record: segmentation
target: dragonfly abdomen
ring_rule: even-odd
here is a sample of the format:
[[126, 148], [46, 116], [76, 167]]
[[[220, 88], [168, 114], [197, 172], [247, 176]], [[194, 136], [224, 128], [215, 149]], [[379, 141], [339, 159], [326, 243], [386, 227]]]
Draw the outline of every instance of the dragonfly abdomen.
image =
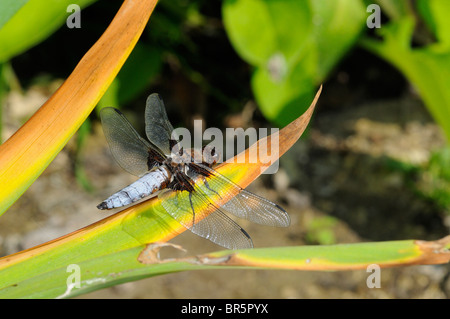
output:
[[102, 210], [107, 209], [111, 209], [128, 205], [152, 194], [166, 187], [170, 179], [170, 174], [166, 167], [162, 166], [156, 168], [143, 176], [139, 179], [108, 198], [97, 206], [97, 208]]

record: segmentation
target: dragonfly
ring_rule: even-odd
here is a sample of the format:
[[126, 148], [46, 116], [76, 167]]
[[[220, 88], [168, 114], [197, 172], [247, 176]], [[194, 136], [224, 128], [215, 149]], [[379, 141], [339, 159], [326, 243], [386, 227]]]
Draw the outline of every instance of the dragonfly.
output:
[[97, 206], [99, 210], [112, 209], [129, 205], [149, 196], [157, 196], [166, 212], [187, 229], [196, 234], [228, 249], [253, 248], [253, 243], [248, 233], [231, 218], [227, 214], [233, 215], [261, 225], [287, 227], [290, 223], [290, 218], [286, 211], [278, 205], [264, 198], [245, 190], [212, 168], [219, 161], [219, 155], [214, 146], [206, 145], [200, 150], [182, 148], [169, 120], [160, 94], [154, 93], [147, 98], [145, 112], [145, 132], [148, 140], [140, 136], [121, 111], [112, 107], [105, 107], [100, 112], [103, 131], [114, 159], [125, 171], [140, 178], [112, 195]]

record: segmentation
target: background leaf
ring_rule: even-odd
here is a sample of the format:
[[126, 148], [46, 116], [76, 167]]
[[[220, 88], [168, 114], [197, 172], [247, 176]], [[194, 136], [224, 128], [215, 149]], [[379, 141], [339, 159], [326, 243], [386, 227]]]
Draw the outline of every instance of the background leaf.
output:
[[304, 111], [299, 105], [312, 98], [316, 86], [322, 83], [336, 64], [357, 40], [365, 24], [365, 9], [362, 2], [358, 0], [288, 1], [229, 0], [223, 3], [223, 17], [227, 33], [235, 49], [241, 57], [255, 68], [251, 83], [254, 95], [264, 115], [269, 119], [279, 125], [286, 125]]
[[377, 54], [385, 59], [401, 70], [411, 82], [416, 86], [429, 110], [436, 121], [443, 129], [448, 140], [450, 140], [450, 96], [449, 92], [446, 88], [450, 85], [450, 52], [439, 47], [433, 46], [415, 49], [411, 48], [412, 36], [415, 24], [414, 19], [410, 17], [406, 17], [383, 27], [380, 32], [384, 41], [379, 41], [367, 38], [362, 39], [361, 44], [367, 49]]
[[314, 71], [315, 60], [316, 56], [310, 51], [306, 51], [304, 57], [301, 61], [285, 72], [288, 73], [279, 80], [274, 80], [274, 74], [269, 72], [267, 68], [257, 68], [253, 74], [251, 82], [255, 97], [262, 112], [266, 117], [280, 124], [285, 124], [292, 120], [293, 114], [300, 114], [305, 111], [301, 106], [305, 104], [305, 101], [311, 100], [314, 90], [315, 84], [311, 75]]
[[309, 30], [311, 26], [311, 13], [309, 7], [309, 3], [305, 1], [287, 0], [278, 1], [274, 0], [265, 1], [253, 0], [229, 0], [224, 2], [223, 7], [223, 15], [224, 23], [230, 39], [238, 53], [249, 63], [256, 66], [265, 67], [272, 56], [276, 54], [282, 54], [288, 62], [295, 58], [305, 44], [305, 41], [309, 34]]
[[346, 0], [327, 0], [323, 1], [310, 1], [314, 15], [314, 27], [311, 37], [317, 57], [316, 60], [316, 71], [313, 75], [315, 80], [316, 85], [323, 82], [337, 64], [356, 42], [365, 27], [366, 18], [365, 7], [362, 1]]
[[4, 24], [8, 22], [11, 18], [22, 6], [26, 4], [29, 0], [3, 0], [0, 4], [0, 30], [4, 25]]
[[160, 71], [162, 66], [161, 53], [158, 49], [146, 44], [140, 44], [138, 43], [113, 82], [99, 102], [99, 109], [105, 106], [110, 106], [119, 107], [128, 103], [144, 92]]
[[417, 3], [417, 7], [422, 16], [430, 29], [436, 37], [440, 45], [446, 48], [450, 48], [450, 22], [447, 14], [450, 9], [450, 2], [443, 0], [419, 0]]
[[[66, 10], [69, 5], [75, 2], [72, 0], [28, 0], [23, 6], [0, 28], [0, 63], [8, 60], [44, 40], [58, 28], [63, 25], [70, 14]], [[82, 8], [87, 6], [96, 0], [78, 0], [76, 3]]]
[[[411, 16], [413, 13], [412, 9], [410, 5], [410, 1], [398, 0], [376, 0], [375, 2], [381, 6], [383, 11], [390, 19], [395, 20], [403, 18], [407, 16]], [[366, 3], [370, 3], [367, 0]]]

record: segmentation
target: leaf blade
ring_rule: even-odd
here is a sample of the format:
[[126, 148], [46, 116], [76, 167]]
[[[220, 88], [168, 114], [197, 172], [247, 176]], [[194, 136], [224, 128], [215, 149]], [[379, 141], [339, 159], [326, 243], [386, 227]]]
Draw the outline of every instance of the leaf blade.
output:
[[[0, 297], [15, 298], [19, 297], [36, 298], [67, 298], [122, 283], [149, 277], [182, 271], [213, 269], [279, 269], [305, 271], [337, 271], [361, 269], [367, 269], [368, 265], [376, 264], [382, 268], [422, 264], [441, 264], [450, 262], [450, 235], [440, 240], [427, 242], [423, 241], [410, 240], [332, 245], [259, 248], [234, 251], [225, 250], [207, 254], [187, 257], [162, 260], [156, 257], [159, 250], [168, 244], [155, 243], [145, 246], [139, 246], [101, 256], [96, 259], [83, 261], [79, 265], [81, 282], [79, 288], [70, 285], [65, 286], [66, 281], [69, 274], [66, 267], [61, 267], [52, 272], [44, 273], [16, 284], [0, 289]], [[42, 282], [50, 283], [42, 286]], [[108, 268], [108, 272], [103, 271]]]
[[[66, 11], [67, 7], [74, 2], [70, 0], [27, 0], [29, 1], [20, 0], [13, 4], [16, 8], [22, 3], [23, 5], [10, 18], [2, 27], [0, 18], [0, 62], [6, 61], [23, 52], [44, 40], [51, 34], [61, 26], [69, 15]], [[82, 8], [88, 6], [96, 0], [80, 0], [76, 3]], [[8, 4], [7, 8], [12, 5]]]

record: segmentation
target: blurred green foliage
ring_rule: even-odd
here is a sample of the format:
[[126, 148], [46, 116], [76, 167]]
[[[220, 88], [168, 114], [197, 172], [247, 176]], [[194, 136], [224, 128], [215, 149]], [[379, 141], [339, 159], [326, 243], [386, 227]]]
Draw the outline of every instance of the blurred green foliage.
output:
[[163, 62], [160, 57], [161, 53], [158, 48], [154, 48], [147, 44], [137, 43], [134, 49], [125, 63], [124, 67], [119, 72], [117, 76], [112, 83], [99, 102], [98, 112], [102, 107], [111, 106], [116, 106], [125, 105], [130, 102], [149, 87], [152, 81], [160, 72]]
[[420, 193], [430, 199], [441, 207], [450, 215], [450, 148], [446, 148], [435, 152], [431, 156], [430, 160], [423, 169], [418, 170], [415, 186]]
[[46, 39], [60, 27], [64, 24], [68, 16], [67, 9], [68, 5], [75, 3], [82, 8], [87, 6], [97, 0], [32, 0], [24, 1], [10, 0], [6, 1], [2, 0], [0, 4], [0, 63], [4, 62], [23, 52]]
[[30, 0], [3, 0], [1, 5], [0, 16], [0, 28], [2, 28], [6, 22], [8, 22], [11, 18], [23, 5], [29, 1]]
[[[231, 41], [238, 54], [254, 68], [251, 83], [254, 95], [262, 111], [267, 118], [280, 125], [285, 125], [302, 113], [302, 101], [311, 99], [316, 86], [325, 81], [334, 67], [348, 50], [358, 44], [392, 64], [415, 86], [432, 116], [443, 130], [448, 142], [450, 142], [450, 22], [447, 16], [450, 11], [450, 0], [420, 0], [415, 3], [407, 0], [379, 0], [375, 2], [387, 18], [382, 19], [381, 12], [371, 11], [368, 6], [374, 1], [342, 0], [304, 1], [288, 0], [279, 1], [271, 0], [225, 0], [223, 6], [223, 15], [225, 27]], [[444, 207], [450, 207], [450, 177], [448, 173], [450, 158], [446, 149], [432, 155], [427, 166], [419, 168], [415, 187], [421, 193]], [[376, 20], [378, 27], [370, 34], [367, 22], [372, 18]], [[420, 36], [420, 31], [425, 34], [423, 23], [428, 28], [429, 36]]]
[[[417, 89], [430, 113], [443, 130], [449, 144], [450, 140], [450, 21], [447, 16], [450, 11], [450, 1], [444, 0], [418, 0], [415, 7], [408, 1], [395, 1], [379, 0], [380, 5], [390, 4], [388, 12], [390, 22], [377, 30], [377, 35], [383, 40], [376, 40], [366, 36], [360, 41], [363, 47], [383, 58], [400, 70]], [[445, 212], [450, 213], [450, 152], [448, 146], [446, 148], [436, 151], [424, 166], [409, 168], [408, 173], [413, 172], [413, 188], [420, 194], [438, 204]], [[417, 34], [422, 22], [419, 17], [423, 20], [431, 37], [421, 37]]]
[[[450, 21], [446, 16], [450, 8], [450, 2], [445, 0], [426, 0], [417, 2], [417, 7], [413, 8], [412, 4], [407, 11], [401, 7], [393, 7], [389, 12], [391, 21], [377, 30], [377, 35], [383, 40], [377, 40], [366, 36], [360, 41], [363, 47], [385, 59], [399, 69], [418, 90], [425, 104], [433, 117], [443, 130], [448, 142], [450, 142], [450, 90], [450, 46]], [[415, 31], [418, 27], [419, 22], [418, 17], [415, 13], [416, 9], [427, 25], [435, 41], [427, 43], [416, 36]], [[409, 0], [396, 3], [403, 3], [410, 4]], [[382, 5], [386, 1], [380, 1]]]
[[450, 23], [448, 17], [448, 12], [450, 12], [450, 2], [443, 0], [418, 0], [417, 7], [422, 17], [432, 33], [436, 36], [437, 41], [434, 45], [441, 46], [444, 50], [450, 48]]
[[226, 30], [235, 49], [244, 60], [255, 67], [251, 82], [253, 91], [259, 106], [266, 117], [277, 124], [284, 126], [301, 114], [312, 98], [318, 85], [322, 83], [339, 60], [357, 40], [364, 26], [366, 16], [363, 2], [351, 0], [298, 1], [294, 0], [273, 1], [247, 0], [228, 0], [223, 2], [223, 18]]
[[441, 149], [437, 150], [432, 153], [429, 161], [421, 165], [403, 162], [390, 158], [386, 161], [387, 166], [394, 171], [401, 172], [407, 186], [420, 197], [424, 198], [433, 202], [441, 210], [446, 214], [450, 216], [450, 149], [448, 146]]
[[[419, 0], [415, 8], [408, 0], [377, 0], [383, 11], [389, 18], [389, 22], [381, 24], [381, 12], [379, 12], [378, 22], [380, 27], [375, 31], [381, 41], [368, 34], [367, 21], [371, 12], [368, 8], [370, 1], [348, 0], [301, 1], [291, 0], [276, 1], [270, 0], [226, 0], [223, 4], [223, 17], [226, 30], [233, 45], [239, 55], [255, 68], [252, 77], [252, 87], [255, 97], [265, 116], [280, 125], [284, 125], [296, 118], [303, 111], [299, 106], [308, 104], [300, 102], [310, 99], [317, 85], [325, 81], [327, 77], [346, 52], [358, 42], [366, 49], [378, 55], [394, 65], [416, 86], [435, 120], [443, 129], [450, 142], [450, 94], [448, 88], [450, 84], [450, 54], [449, 50], [450, 23], [446, 16], [450, 8], [449, 0]], [[437, 40], [431, 44], [413, 48], [413, 37], [416, 26], [420, 23], [419, 16], [423, 19]]]
[[336, 231], [336, 227], [338, 223], [337, 219], [331, 216], [324, 216], [320, 217], [317, 217], [313, 219], [306, 225], [305, 230], [306, 231], [305, 238], [308, 244], [331, 245], [337, 242], [335, 233]]

